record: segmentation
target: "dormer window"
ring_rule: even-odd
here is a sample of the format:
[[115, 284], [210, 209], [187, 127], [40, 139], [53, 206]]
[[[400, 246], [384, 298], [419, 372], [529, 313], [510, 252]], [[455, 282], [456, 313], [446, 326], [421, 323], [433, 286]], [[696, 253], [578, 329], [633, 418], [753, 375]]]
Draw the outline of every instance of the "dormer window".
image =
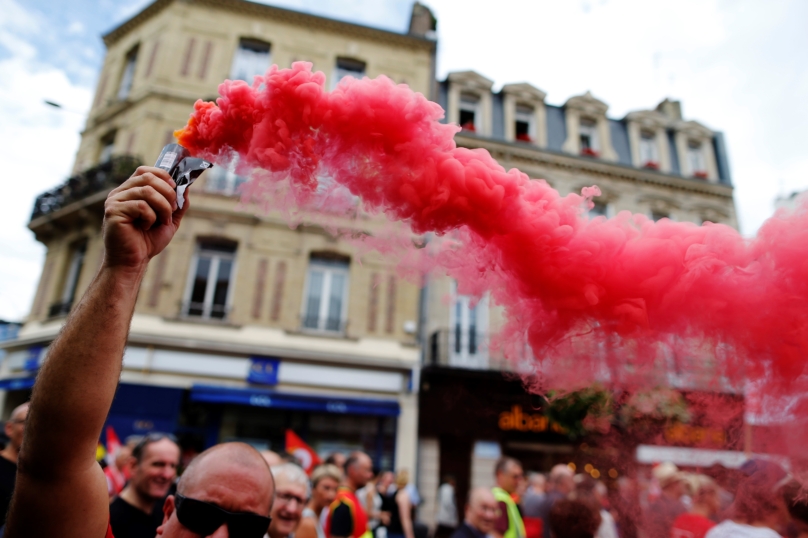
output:
[[640, 143], [639, 145], [640, 161], [642, 167], [657, 170], [660, 168], [657, 144], [656, 135], [653, 131], [643, 129], [640, 134]]
[[588, 118], [581, 118], [579, 129], [580, 153], [585, 156], [598, 157], [600, 153], [600, 148], [597, 130], [597, 123], [595, 120]]
[[603, 201], [593, 201], [593, 205], [591, 209], [588, 210], [588, 214], [589, 218], [595, 218], [601, 216], [609, 218], [611, 212], [609, 204]]
[[477, 95], [469, 93], [462, 93], [460, 97], [459, 114], [459, 124], [464, 131], [477, 132], [480, 126], [480, 99]]
[[332, 89], [334, 89], [341, 80], [346, 77], [352, 77], [358, 80], [362, 79], [366, 73], [366, 66], [365, 62], [348, 58], [337, 58], [336, 66], [333, 78], [332, 79]]
[[123, 72], [117, 96], [118, 100], [124, 100], [128, 98], [133, 84], [138, 53], [138, 46], [135, 46], [127, 53]]
[[708, 175], [706, 169], [702, 142], [694, 140], [689, 140], [687, 149], [688, 163], [692, 176], [701, 179], [707, 179]]
[[256, 75], [263, 75], [269, 67], [271, 62], [270, 49], [270, 44], [261, 41], [249, 39], [241, 39], [232, 64], [230, 78], [233, 80], [243, 80], [251, 84]]
[[535, 111], [532, 106], [517, 104], [515, 114], [515, 140], [523, 142], [531, 143], [536, 140], [535, 127]]

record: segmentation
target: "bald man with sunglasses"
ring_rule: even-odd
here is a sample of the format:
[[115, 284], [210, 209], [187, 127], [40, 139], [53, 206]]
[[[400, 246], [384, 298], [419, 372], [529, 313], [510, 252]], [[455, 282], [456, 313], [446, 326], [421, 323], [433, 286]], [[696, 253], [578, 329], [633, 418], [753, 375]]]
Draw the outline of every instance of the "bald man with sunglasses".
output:
[[[175, 183], [165, 171], [151, 167], [139, 167], [129, 179], [111, 192], [106, 200], [103, 231], [105, 251], [102, 265], [81, 301], [75, 306], [58, 338], [54, 341], [34, 387], [22, 448], [19, 455], [17, 481], [5, 534], [6, 538], [52, 537], [73, 538], [111, 538], [108, 492], [104, 473], [95, 460], [96, 446], [113, 399], [122, 367], [122, 359], [138, 291], [150, 259], [160, 253], [172, 239], [190, 205], [186, 202], [181, 210], [177, 210]], [[206, 450], [189, 466], [179, 483], [176, 495], [168, 497], [163, 508], [163, 522], [156, 533], [164, 538], [209, 536], [214, 537], [262, 538], [269, 526], [274, 484], [268, 466], [256, 449], [240, 443], [228, 443]]]

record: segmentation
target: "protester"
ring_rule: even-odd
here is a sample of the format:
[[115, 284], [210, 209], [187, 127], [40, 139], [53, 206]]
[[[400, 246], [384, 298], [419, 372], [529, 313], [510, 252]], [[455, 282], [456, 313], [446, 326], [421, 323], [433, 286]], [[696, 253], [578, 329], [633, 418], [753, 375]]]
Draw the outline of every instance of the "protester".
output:
[[285, 538], [290, 537], [295, 533], [301, 520], [302, 514], [310, 494], [310, 487], [309, 480], [304, 470], [299, 466], [293, 463], [285, 462], [270, 468], [275, 482], [275, 499], [270, 516], [272, 520], [268, 532], [269, 538]]
[[104, 472], [107, 478], [108, 490], [111, 500], [121, 493], [126, 484], [131, 479], [131, 472], [129, 464], [133, 449], [140, 441], [143, 437], [138, 435], [127, 438], [126, 443], [118, 447], [112, 456], [112, 463], [104, 468]]
[[180, 456], [180, 449], [173, 437], [158, 433], [153, 433], [144, 437], [134, 448], [128, 464], [131, 478], [120, 494], [110, 505], [110, 525], [116, 538], [154, 538], [156, 530], [163, 521], [162, 511], [164, 500], [176, 477]]
[[356, 491], [364, 486], [372, 477], [372, 462], [369, 456], [362, 452], [354, 452], [346, 459], [344, 469], [344, 486], [339, 488], [335, 499], [331, 506], [325, 529], [326, 535], [330, 538], [370, 538], [370, 533], [367, 524], [367, 516], [356, 496]]
[[784, 499], [795, 531], [794, 538], [808, 538], [808, 496], [806, 496], [805, 486], [796, 481], [791, 481], [784, 489]]
[[377, 473], [365, 486], [356, 491], [357, 498], [365, 511], [368, 521], [368, 530], [375, 536], [376, 529], [380, 526], [383, 500], [381, 495], [378, 493], [377, 484], [381, 477], [381, 473]]
[[387, 538], [415, 538], [414, 519], [414, 512], [415, 508], [411, 500], [407, 486], [409, 482], [409, 473], [405, 470], [400, 470], [396, 476], [396, 489], [390, 496], [392, 501], [390, 504], [390, 522], [387, 528]]
[[445, 475], [443, 484], [439, 487], [437, 499], [438, 503], [438, 509], [436, 519], [437, 527], [435, 533], [435, 538], [447, 538], [453, 534], [458, 525], [458, 517], [455, 494], [455, 488], [456, 482], [454, 476], [450, 475]]
[[785, 527], [789, 518], [786, 504], [780, 482], [785, 476], [785, 472], [780, 469], [765, 468], [756, 472], [741, 482], [738, 488], [732, 507], [732, 517], [718, 524], [707, 532], [706, 538], [779, 538], [779, 530]]
[[525, 538], [526, 533], [523, 521], [518, 508], [512, 497], [524, 480], [523, 468], [520, 462], [512, 458], [502, 456], [497, 462], [495, 468], [495, 478], [496, 486], [491, 490], [498, 503], [500, 514], [492, 534], [498, 538]]
[[576, 484], [573, 496], [576, 500], [580, 501], [590, 506], [592, 510], [598, 514], [601, 522], [595, 534], [596, 538], [618, 538], [617, 528], [614, 519], [605, 506], [606, 500], [606, 489], [604, 484], [592, 478], [588, 475], [579, 475], [575, 477], [576, 479]]
[[271, 450], [263, 450], [259, 452], [269, 467], [271, 467], [285, 463], [280, 454]]
[[310, 499], [303, 511], [300, 524], [295, 534], [295, 538], [327, 538], [320, 520], [322, 515], [335, 499], [342, 475], [338, 468], [332, 464], [324, 464], [315, 468], [311, 475], [312, 491]]
[[485, 538], [493, 532], [499, 513], [497, 502], [491, 491], [486, 488], [479, 487], [473, 489], [469, 494], [468, 501], [465, 510], [464, 521], [452, 535], [451, 538]]
[[548, 482], [548, 490], [543, 501], [539, 505], [537, 509], [537, 516], [542, 519], [543, 527], [543, 538], [551, 538], [549, 520], [549, 514], [554, 504], [560, 500], [566, 498], [574, 489], [575, 484], [574, 479], [574, 474], [568, 465], [558, 464], [551, 469]]
[[540, 517], [539, 512], [539, 508], [546, 496], [546, 479], [544, 474], [532, 472], [527, 475], [528, 487], [522, 499], [522, 513], [524, 517], [529, 517], [536, 518]]
[[672, 538], [703, 538], [710, 529], [716, 525], [713, 519], [720, 510], [720, 499], [718, 486], [712, 479], [704, 475], [695, 475], [692, 480], [693, 499], [691, 508], [688, 512], [677, 517], [673, 524], [671, 534]]
[[[50, 537], [73, 538], [111, 537], [109, 503], [105, 477], [95, 458], [96, 447], [117, 387], [131, 318], [148, 262], [169, 244], [190, 204], [187, 199], [183, 209], [176, 211], [175, 183], [164, 170], [141, 166], [128, 180], [110, 192], [105, 205], [103, 259], [83, 298], [74, 306], [62, 330], [49, 348], [48, 357], [38, 373], [18, 462], [17, 482], [5, 534], [6, 538]], [[228, 443], [206, 450], [190, 464], [179, 482], [176, 496], [169, 494], [163, 507], [163, 523], [156, 531], [164, 538], [207, 536], [228, 531], [245, 538], [259, 538], [267, 531], [274, 490], [272, 475], [257, 450], [243, 443]]]
[[329, 464], [334, 464], [338, 469], [344, 470], [347, 458], [344, 453], [338, 452], [333, 452], [325, 459], [324, 463]]
[[563, 498], [556, 501], [553, 505], [548, 516], [549, 530], [553, 538], [594, 538], [601, 523], [600, 514], [584, 501]]
[[647, 538], [670, 538], [673, 524], [677, 517], [688, 510], [681, 501], [685, 489], [684, 476], [673, 463], [666, 462], [658, 465], [652, 470], [652, 474], [659, 484], [661, 495], [647, 506], [644, 522]]
[[0, 527], [5, 524], [9, 506], [15, 487], [18, 457], [24, 436], [26, 419], [29, 411], [29, 403], [25, 402], [12, 410], [9, 420], [5, 424], [4, 431], [9, 440], [7, 444], [0, 453], [0, 511]]

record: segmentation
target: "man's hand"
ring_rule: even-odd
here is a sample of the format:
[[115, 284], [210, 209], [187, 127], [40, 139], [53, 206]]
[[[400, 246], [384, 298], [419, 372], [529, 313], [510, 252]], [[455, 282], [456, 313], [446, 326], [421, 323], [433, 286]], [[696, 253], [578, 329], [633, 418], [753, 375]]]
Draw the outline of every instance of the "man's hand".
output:
[[160, 253], [168, 244], [179, 227], [182, 217], [187, 210], [189, 204], [185, 204], [182, 210], [177, 211], [175, 183], [166, 171], [158, 168], [142, 166], [138, 168], [130, 178], [110, 193], [105, 204], [104, 229], [104, 238], [106, 253], [104, 263], [105, 267], [138, 270], [144, 269], [150, 259]]

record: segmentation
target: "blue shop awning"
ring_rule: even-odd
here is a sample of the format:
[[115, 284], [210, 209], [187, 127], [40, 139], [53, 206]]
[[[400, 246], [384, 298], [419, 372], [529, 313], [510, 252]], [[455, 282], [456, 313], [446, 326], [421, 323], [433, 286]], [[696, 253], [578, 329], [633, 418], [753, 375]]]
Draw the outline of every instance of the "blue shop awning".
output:
[[0, 390], [24, 390], [31, 389], [33, 386], [36, 378], [32, 376], [33, 377], [21, 377], [0, 379]]
[[400, 412], [398, 401], [392, 400], [326, 397], [298, 394], [291, 394], [255, 388], [239, 388], [203, 385], [194, 385], [191, 391], [190, 397], [192, 401], [215, 403], [226, 403], [260, 407], [346, 414], [353, 414], [387, 416], [398, 416]]

